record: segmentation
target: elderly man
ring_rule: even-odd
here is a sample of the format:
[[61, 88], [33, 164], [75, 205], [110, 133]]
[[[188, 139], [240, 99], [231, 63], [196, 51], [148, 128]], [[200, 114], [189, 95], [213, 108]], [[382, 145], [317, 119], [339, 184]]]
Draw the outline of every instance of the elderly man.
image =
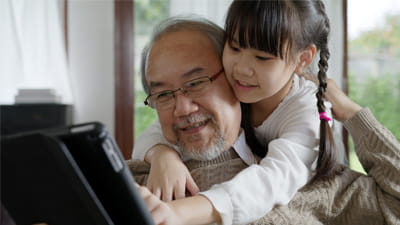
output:
[[[220, 58], [223, 45], [223, 29], [210, 23], [190, 21], [178, 21], [170, 20], [170, 24], [166, 24], [168, 31], [162, 30], [149, 49], [149, 52], [145, 52], [147, 66], [144, 68], [146, 76], [145, 87], [153, 93], [147, 100], [152, 107], [156, 108], [164, 136], [169, 142], [178, 144], [182, 150], [184, 157], [201, 160], [216, 159], [220, 154], [237, 157], [233, 151], [227, 151], [235, 142], [239, 136], [241, 116], [240, 104], [233, 94], [225, 77]], [[201, 201], [195, 204], [200, 205], [204, 200], [206, 205], [211, 206], [207, 198], [199, 195], [192, 199]], [[210, 213], [218, 216], [213, 208], [209, 207]], [[217, 216], [208, 222], [218, 220]], [[240, 169], [244, 168], [242, 161]]]
[[[240, 107], [229, 87], [222, 70], [221, 60], [222, 40], [223, 35], [222, 30], [205, 21], [176, 20], [172, 19], [159, 31], [144, 54], [146, 58], [143, 77], [144, 85], [148, 93], [152, 93], [147, 100], [157, 111], [164, 136], [169, 142], [181, 145], [183, 155], [194, 160], [184, 161], [201, 191], [208, 189], [211, 185], [228, 180], [247, 166], [251, 161], [251, 152], [247, 147], [240, 129]], [[333, 103], [334, 111], [340, 120], [346, 120], [344, 124], [354, 136], [357, 150], [363, 164], [369, 172], [369, 176], [363, 176], [344, 167], [343, 173], [330, 182], [321, 182], [306, 186], [300, 190], [288, 205], [278, 206], [254, 224], [399, 224], [400, 214], [400, 180], [399, 176], [400, 146], [394, 137], [374, 119], [370, 112], [347, 99], [332, 82], [328, 89], [327, 98]], [[220, 216], [207, 198], [199, 195], [164, 203], [144, 188], [139, 188], [157, 224], [206, 224], [220, 221]], [[143, 162], [130, 161], [129, 165], [138, 183], [144, 185], [150, 166]], [[261, 202], [269, 199], [260, 199]], [[381, 171], [386, 172], [385, 177]], [[175, 90], [166, 92], [163, 90]]]

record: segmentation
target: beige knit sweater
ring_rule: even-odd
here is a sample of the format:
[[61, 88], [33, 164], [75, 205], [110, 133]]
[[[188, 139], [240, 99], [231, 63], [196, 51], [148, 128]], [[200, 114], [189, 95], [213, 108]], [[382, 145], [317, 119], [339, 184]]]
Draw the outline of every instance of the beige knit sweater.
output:
[[[352, 134], [357, 154], [368, 175], [360, 174], [345, 167], [343, 173], [337, 176], [331, 181], [307, 185], [301, 189], [287, 205], [277, 206], [264, 217], [253, 223], [254, 225], [269, 224], [305, 224], [310, 225], [317, 224], [348, 225], [360, 224], [364, 225], [389, 224], [400, 224], [400, 144], [392, 134], [377, 121], [368, 109], [363, 109], [353, 118], [344, 122], [344, 126]], [[208, 189], [214, 184], [228, 180], [247, 166], [237, 155], [233, 150], [228, 150], [214, 160], [203, 162], [191, 160], [186, 164], [201, 191]], [[138, 183], [145, 184], [149, 170], [149, 164], [138, 161], [127, 161]]]

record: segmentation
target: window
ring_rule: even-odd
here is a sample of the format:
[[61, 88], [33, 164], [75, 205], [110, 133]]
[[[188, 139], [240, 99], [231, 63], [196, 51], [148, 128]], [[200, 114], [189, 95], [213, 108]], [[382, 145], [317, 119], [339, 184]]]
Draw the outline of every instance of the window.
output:
[[[356, 0], [348, 0], [348, 78], [349, 96], [363, 107], [369, 107], [380, 122], [392, 132], [400, 140], [400, 119], [399, 115], [400, 107], [400, 63], [400, 49], [397, 47], [400, 46], [400, 2], [395, 0], [374, 1]], [[353, 143], [350, 142], [350, 154], [349, 161], [352, 168], [360, 171], [364, 171], [355, 156]]]
[[134, 5], [134, 32], [135, 36], [134, 40], [135, 52], [134, 54], [135, 64], [135, 101], [135, 129], [134, 133], [136, 138], [141, 133], [153, 122], [154, 122], [157, 116], [156, 111], [144, 105], [143, 102], [146, 97], [146, 95], [142, 87], [140, 75], [140, 64], [141, 52], [148, 40], [151, 33], [152, 29], [156, 24], [169, 16], [169, 8], [170, 0], [153, 0], [149, 1], [145, 0], [135, 0]]

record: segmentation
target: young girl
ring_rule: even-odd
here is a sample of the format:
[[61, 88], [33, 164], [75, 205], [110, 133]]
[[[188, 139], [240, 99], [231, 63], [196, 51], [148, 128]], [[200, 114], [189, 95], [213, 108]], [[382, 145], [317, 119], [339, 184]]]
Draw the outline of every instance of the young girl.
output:
[[[329, 31], [329, 22], [322, 2], [317, 0], [299, 1], [284, 0], [268, 1], [263, 0], [253, 1], [235, 0], [230, 7], [226, 21], [226, 42], [223, 54], [223, 64], [227, 78], [236, 96], [242, 103], [243, 118], [242, 125], [245, 131], [246, 139], [254, 154], [262, 158], [258, 164], [252, 165], [227, 182], [213, 186], [210, 190], [200, 193], [208, 198], [221, 217], [223, 224], [241, 224], [253, 221], [263, 216], [276, 205], [287, 204], [297, 191], [312, 178], [312, 182], [332, 177], [336, 172], [336, 164], [333, 149], [333, 142], [323, 99], [326, 86], [326, 75], [329, 53], [327, 42]], [[193, 195], [197, 189], [187, 170], [179, 173], [183, 163], [161, 160], [166, 151], [161, 145], [153, 146], [154, 142], [145, 138], [155, 132], [162, 136], [161, 131], [149, 130], [137, 140], [134, 158], [141, 158], [153, 164], [147, 187], [158, 197], [167, 200], [180, 198], [183, 194], [175, 191], [187, 188]], [[319, 70], [318, 74], [319, 84], [318, 90], [313, 83], [298, 76], [313, 60], [318, 49], [320, 53]], [[313, 164], [318, 154], [317, 167]], [[162, 177], [166, 177], [171, 180], [163, 182]], [[177, 183], [182, 185], [167, 185], [167, 183]], [[150, 147], [149, 151], [137, 152]], [[183, 178], [183, 182], [173, 177]], [[317, 172], [312, 176], [314, 168]], [[318, 136], [320, 137], [318, 150]]]

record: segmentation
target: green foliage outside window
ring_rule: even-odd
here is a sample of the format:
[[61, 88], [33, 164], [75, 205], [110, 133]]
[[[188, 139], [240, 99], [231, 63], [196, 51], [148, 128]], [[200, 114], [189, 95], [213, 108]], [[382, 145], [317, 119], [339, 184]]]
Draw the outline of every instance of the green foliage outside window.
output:
[[134, 18], [135, 34], [138, 35], [149, 34], [157, 23], [162, 19], [169, 17], [169, 10], [170, 0], [134, 0]]
[[[169, 10], [170, 0], [134, 0], [134, 20], [135, 42], [136, 51], [140, 52], [145, 42], [146, 44], [152, 30], [160, 21], [169, 16]], [[135, 125], [135, 138], [143, 132], [152, 122], [156, 120], [157, 116], [157, 112], [149, 107], [145, 106], [143, 102], [146, 97], [146, 95], [141, 87], [141, 79], [139, 73], [139, 69], [135, 68], [136, 75], [135, 76], [135, 81], [136, 85], [135, 92], [135, 119], [134, 117]], [[139, 59], [137, 54], [135, 60]]]
[[[376, 71], [369, 71], [357, 72], [357, 68], [352, 68], [351, 63], [349, 67], [349, 97], [364, 107], [369, 107], [378, 120], [386, 127], [400, 140], [400, 71], [398, 66], [400, 61], [400, 15], [389, 15], [382, 26], [364, 33], [357, 38], [349, 42], [349, 55], [359, 55], [361, 59], [365, 59], [364, 65], [369, 63], [367, 59], [374, 59], [377, 63], [378, 67]], [[364, 172], [354, 152], [353, 142], [350, 142], [350, 156], [349, 160], [351, 168]]]
[[365, 80], [356, 82], [353, 75], [350, 75], [349, 96], [361, 105], [369, 107], [374, 114], [383, 125], [393, 132], [393, 133], [399, 140], [400, 138], [400, 71], [394, 71], [394, 74], [384, 74], [378, 77], [372, 76], [367, 77]]
[[365, 54], [375, 53], [376, 54], [383, 53], [398, 58], [400, 57], [400, 15], [394, 14], [396, 15], [388, 15], [385, 20], [385, 23], [380, 27], [368, 31], [364, 33], [356, 39], [352, 40], [349, 46], [351, 51], [357, 51], [358, 53]]
[[[400, 140], [400, 71], [394, 71], [394, 74], [384, 74], [378, 77], [372, 76], [368, 76], [362, 81], [356, 81], [353, 74], [349, 74], [349, 96], [363, 107], [369, 107], [378, 120], [386, 127]], [[350, 163], [350, 167], [363, 173], [364, 171], [355, 154], [354, 149], [354, 145], [350, 138], [350, 154], [349, 159]]]
[[147, 106], [145, 106], [143, 102], [146, 97], [146, 95], [144, 91], [136, 91], [135, 94], [135, 138], [139, 135], [152, 123], [156, 120], [157, 116], [157, 114], [155, 110]]

